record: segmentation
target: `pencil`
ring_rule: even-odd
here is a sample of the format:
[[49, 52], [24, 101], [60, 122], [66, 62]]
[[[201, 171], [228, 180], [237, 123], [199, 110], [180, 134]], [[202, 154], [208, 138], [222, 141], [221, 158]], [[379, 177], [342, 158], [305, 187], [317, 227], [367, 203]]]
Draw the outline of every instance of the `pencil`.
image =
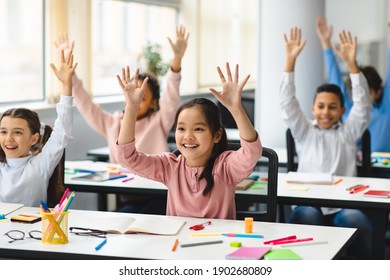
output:
[[343, 179], [341, 178], [339, 179], [338, 180], [333, 183], [336, 184], [337, 184], [343, 181]]
[[281, 247], [289, 247], [302, 246], [313, 245], [326, 244], [329, 242], [325, 241], [314, 241], [312, 242], [297, 243], [287, 244], [281, 245]]
[[192, 243], [181, 244], [180, 247], [187, 247], [198, 246], [207, 245], [223, 243], [223, 240], [215, 240], [213, 241], [208, 241], [204, 242]]
[[172, 252], [176, 251], [177, 246], [179, 242], [179, 241], [180, 240], [176, 239], [174, 244], [172, 248]]

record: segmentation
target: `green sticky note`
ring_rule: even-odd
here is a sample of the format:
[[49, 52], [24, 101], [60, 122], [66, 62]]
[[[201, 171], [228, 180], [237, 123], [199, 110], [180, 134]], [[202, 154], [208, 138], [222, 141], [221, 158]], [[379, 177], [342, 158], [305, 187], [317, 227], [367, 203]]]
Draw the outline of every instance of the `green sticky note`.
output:
[[292, 250], [290, 249], [272, 249], [272, 250], [264, 255], [264, 259], [269, 260], [301, 260], [302, 258]]

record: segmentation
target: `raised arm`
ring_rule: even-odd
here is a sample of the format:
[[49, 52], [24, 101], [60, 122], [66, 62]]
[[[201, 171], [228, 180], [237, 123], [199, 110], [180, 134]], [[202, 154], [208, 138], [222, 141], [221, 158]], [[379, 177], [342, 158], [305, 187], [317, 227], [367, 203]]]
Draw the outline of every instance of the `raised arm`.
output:
[[73, 66], [73, 53], [71, 50], [69, 53], [67, 57], [68, 58], [65, 58], [64, 51], [63, 49], [60, 56], [61, 62], [61, 63], [58, 69], [52, 62], [50, 65], [54, 73], [58, 79], [62, 82], [63, 86], [63, 95], [68, 96], [72, 96], [72, 77], [77, 66], [76, 62]]
[[290, 37], [289, 39], [285, 33], [284, 37], [286, 45], [286, 57], [284, 69], [285, 72], [294, 72], [296, 59], [304, 47], [306, 43], [306, 39], [304, 42], [301, 42], [301, 29], [300, 29], [296, 27], [295, 28], [291, 28], [290, 33]]
[[126, 144], [132, 142], [135, 138], [135, 127], [139, 105], [142, 101], [147, 84], [148, 78], [145, 78], [141, 86], [142, 87], [138, 87], [138, 83], [139, 69], [137, 69], [135, 75], [134, 79], [131, 79], [129, 66], [125, 67], [127, 68], [122, 68], [122, 79], [118, 74], [117, 77], [118, 81], [121, 88], [124, 94], [125, 98], [125, 110], [123, 120], [118, 139], [118, 144]]
[[[387, 104], [390, 104], [390, 48], [388, 48], [387, 53], [387, 65], [386, 72], [387, 70], [386, 77], [384, 82], [383, 97], [383, 102]], [[390, 23], [388, 23], [388, 30], [390, 34]]]
[[356, 35], [353, 39], [351, 33], [348, 31], [347, 33], [344, 29], [343, 31], [339, 33], [340, 46], [335, 45], [335, 51], [338, 56], [345, 62], [348, 68], [350, 73], [353, 74], [360, 73], [360, 69], [357, 64], [356, 58], [357, 48], [357, 40]]
[[168, 36], [168, 40], [171, 46], [174, 55], [173, 59], [171, 63], [171, 67], [172, 71], [177, 73], [181, 71], [181, 63], [187, 47], [189, 35], [189, 33], [186, 34], [186, 29], [181, 24], [180, 26], [176, 28], [176, 39], [174, 43]]
[[230, 68], [229, 63], [226, 63], [227, 81], [219, 66], [217, 68], [222, 84], [222, 90], [223, 91], [219, 92], [211, 87], [210, 90], [217, 99], [220, 102], [227, 108], [232, 115], [237, 125], [239, 131], [240, 137], [244, 140], [248, 142], [254, 142], [257, 138], [257, 134], [244, 109], [241, 102], [241, 97], [243, 89], [248, 80], [251, 75], [247, 75], [243, 81], [239, 82], [239, 66], [236, 64], [234, 77], [233, 79], [232, 74]]

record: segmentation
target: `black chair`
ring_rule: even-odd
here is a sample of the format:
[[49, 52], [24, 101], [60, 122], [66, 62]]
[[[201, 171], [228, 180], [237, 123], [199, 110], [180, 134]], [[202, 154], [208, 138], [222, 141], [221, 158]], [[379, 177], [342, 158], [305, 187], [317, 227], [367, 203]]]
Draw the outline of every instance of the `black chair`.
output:
[[[357, 173], [358, 177], [371, 177], [371, 148], [370, 133], [367, 128], [362, 135], [359, 148], [361, 152], [361, 160], [358, 160], [357, 165]], [[286, 133], [287, 153], [287, 171], [296, 171], [298, 167], [297, 155], [295, 146], [295, 142], [290, 130], [291, 129], [287, 129]]]
[[[238, 209], [238, 207], [236, 211], [236, 220], [242, 220], [246, 217], [253, 217], [255, 221], [275, 222], [277, 214], [277, 196], [278, 174], [278, 157], [277, 153], [273, 150], [269, 148], [263, 147], [262, 157], [268, 158], [268, 171], [267, 195], [261, 198], [259, 202], [261, 206], [266, 205], [265, 209], [260, 207], [261, 210], [254, 210], [254, 211]], [[247, 196], [248, 198], [251, 196]], [[252, 199], [253, 202], [253, 196]]]

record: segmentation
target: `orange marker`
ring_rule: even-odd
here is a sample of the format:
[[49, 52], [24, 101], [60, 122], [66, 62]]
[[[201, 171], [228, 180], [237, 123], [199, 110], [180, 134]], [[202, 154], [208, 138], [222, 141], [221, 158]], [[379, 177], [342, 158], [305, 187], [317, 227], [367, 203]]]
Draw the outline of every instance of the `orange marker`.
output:
[[337, 184], [343, 181], [343, 179], [341, 178], [339, 179], [338, 180], [333, 183], [336, 184]]
[[176, 249], [179, 242], [179, 241], [180, 240], [176, 239], [174, 244], [172, 248], [172, 251], [173, 253]]
[[251, 217], [246, 217], [245, 220], [245, 233], [253, 233], [253, 218]]

